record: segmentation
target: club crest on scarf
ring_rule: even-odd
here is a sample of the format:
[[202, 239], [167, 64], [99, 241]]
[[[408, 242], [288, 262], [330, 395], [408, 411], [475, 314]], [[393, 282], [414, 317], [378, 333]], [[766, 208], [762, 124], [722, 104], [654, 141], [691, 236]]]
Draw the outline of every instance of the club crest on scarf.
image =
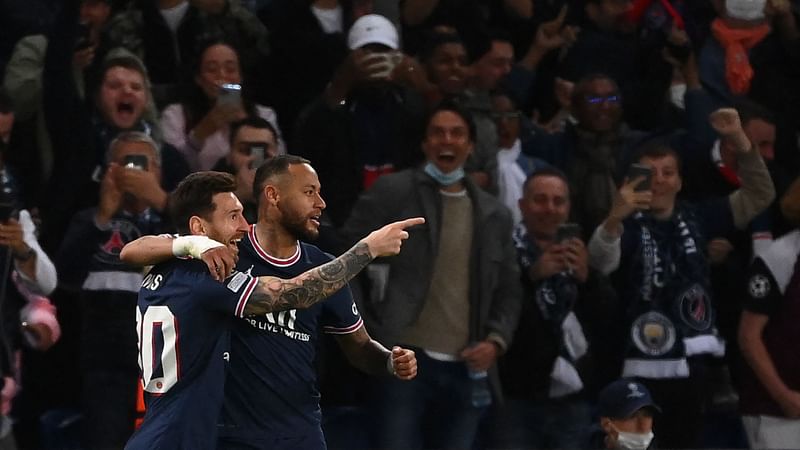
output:
[[683, 322], [691, 328], [697, 331], [706, 331], [712, 326], [712, 311], [710, 299], [703, 287], [698, 284], [694, 284], [679, 296], [677, 304], [679, 312], [679, 316]]
[[641, 315], [634, 320], [631, 330], [631, 338], [638, 349], [644, 354], [651, 356], [661, 356], [669, 352], [675, 344], [676, 340], [676, 331], [675, 327], [668, 317], [656, 311], [650, 311]]

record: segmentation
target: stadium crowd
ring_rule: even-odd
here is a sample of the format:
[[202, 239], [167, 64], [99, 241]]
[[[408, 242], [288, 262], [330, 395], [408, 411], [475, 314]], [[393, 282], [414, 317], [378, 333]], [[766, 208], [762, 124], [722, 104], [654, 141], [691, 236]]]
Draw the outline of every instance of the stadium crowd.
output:
[[[218, 448], [459, 448], [468, 449], [629, 448], [800, 448], [800, 184], [800, 0], [0, 0], [0, 404], [0, 449], [123, 449], [144, 415], [136, 302], [149, 270], [120, 259], [122, 248], [141, 237], [185, 231], [186, 223], [175, 223], [171, 194], [189, 174], [210, 170], [231, 173], [249, 230], [240, 245], [263, 273], [293, 276], [342, 254], [370, 231], [413, 216], [426, 221], [411, 228], [399, 255], [377, 259], [320, 309], [254, 315], [236, 325], [231, 348], [271, 347], [274, 360], [258, 365], [240, 364], [233, 351]], [[256, 431], [246, 436], [235, 428], [246, 422], [228, 410], [229, 395], [246, 404]], [[395, 364], [416, 354], [416, 377]], [[308, 179], [307, 206], [290, 189]], [[373, 362], [388, 351], [387, 367]], [[258, 340], [236, 343], [254, 331]]]

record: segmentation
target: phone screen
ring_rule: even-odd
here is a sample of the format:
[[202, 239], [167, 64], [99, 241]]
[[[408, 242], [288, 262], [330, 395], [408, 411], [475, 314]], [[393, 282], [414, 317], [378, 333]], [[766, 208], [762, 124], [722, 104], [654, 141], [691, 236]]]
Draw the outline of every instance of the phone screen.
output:
[[635, 163], [630, 166], [628, 173], [628, 180], [631, 181], [639, 177], [644, 177], [644, 180], [637, 185], [634, 190], [638, 192], [650, 190], [651, 186], [652, 176], [652, 169], [648, 166], [643, 165], [641, 164]]
[[148, 160], [146, 155], [134, 154], [130, 155], [126, 155], [124, 159], [124, 167], [127, 168], [139, 170], [147, 170], [148, 164]]
[[217, 103], [227, 105], [241, 105], [241, 85], [237, 84], [223, 84], [220, 88], [219, 94], [217, 98]]
[[556, 242], [562, 242], [574, 238], [580, 238], [581, 233], [581, 229], [579, 225], [575, 223], [565, 223], [560, 225], [559, 225], [556, 236]]
[[266, 151], [266, 146], [261, 143], [253, 143], [249, 145], [250, 154], [253, 158], [250, 164], [250, 169], [256, 169], [262, 165], [265, 159]]

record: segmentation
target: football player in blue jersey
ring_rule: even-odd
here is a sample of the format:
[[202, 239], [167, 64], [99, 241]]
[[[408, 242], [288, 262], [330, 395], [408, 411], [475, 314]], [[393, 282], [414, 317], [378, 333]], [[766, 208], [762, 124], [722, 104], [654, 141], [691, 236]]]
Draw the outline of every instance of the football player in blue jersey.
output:
[[[321, 332], [334, 335], [349, 362], [368, 374], [410, 379], [416, 376], [416, 358], [412, 350], [395, 347], [391, 351], [369, 337], [349, 289], [345, 286], [326, 301], [305, 310], [291, 310], [283, 313], [252, 316], [238, 322], [232, 327], [230, 370], [225, 386], [225, 396], [221, 422], [219, 449], [267, 449], [318, 450], [326, 447], [321, 427], [321, 415], [314, 358]], [[240, 244], [238, 268], [258, 276], [269, 275], [287, 278], [329, 261], [333, 258], [307, 242], [316, 239], [319, 233], [319, 218], [326, 204], [320, 195], [320, 183], [316, 173], [307, 160], [296, 156], [286, 155], [273, 158], [257, 170], [253, 184], [258, 206], [258, 220]]]
[[[197, 172], [187, 177], [172, 194], [170, 202], [171, 212], [180, 232], [192, 234], [167, 241], [154, 236], [141, 238], [125, 248], [120, 256], [125, 262], [138, 263], [141, 250], [184, 257], [191, 256], [194, 260], [171, 260], [153, 267], [143, 281], [137, 309], [137, 332], [139, 339], [139, 362], [141, 367], [147, 410], [142, 426], [125, 446], [131, 449], [199, 449], [216, 447], [217, 427], [225, 378], [225, 360], [229, 359], [229, 332], [233, 317], [261, 316], [279, 311], [308, 308], [340, 289], [374, 258], [399, 253], [401, 240], [408, 238], [406, 227], [420, 223], [424, 219], [411, 219], [393, 224], [373, 232], [340, 257], [289, 279], [270, 276], [255, 277], [248, 272], [234, 271], [229, 277], [225, 275], [237, 252], [236, 244], [248, 231], [248, 226], [242, 215], [242, 205], [233, 193], [236, 186], [232, 176], [216, 172]], [[207, 265], [217, 277], [209, 276]]]

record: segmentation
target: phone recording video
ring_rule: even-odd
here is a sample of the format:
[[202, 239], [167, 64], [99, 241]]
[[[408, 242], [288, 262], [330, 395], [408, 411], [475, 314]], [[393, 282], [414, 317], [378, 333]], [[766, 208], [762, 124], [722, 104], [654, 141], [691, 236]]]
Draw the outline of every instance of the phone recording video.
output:
[[130, 169], [141, 170], [148, 171], [148, 159], [146, 155], [138, 154], [125, 155], [123, 167]]
[[651, 189], [652, 179], [652, 169], [648, 166], [642, 164], [632, 163], [629, 168], [627, 177], [628, 181], [632, 181], [640, 177], [644, 177], [644, 180], [640, 182], [634, 187], [634, 191], [637, 192], [647, 191]]
[[219, 94], [216, 101], [218, 105], [235, 106], [241, 106], [242, 102], [241, 93], [241, 89], [242, 89], [240, 84], [222, 84], [220, 88]]
[[265, 160], [267, 152], [267, 147], [266, 143], [257, 143], [249, 143], [249, 155], [253, 157], [250, 163], [250, 169], [256, 169], [262, 165]]
[[563, 243], [571, 239], [581, 237], [581, 228], [579, 224], [573, 223], [564, 223], [558, 226], [556, 237], [556, 243]]

